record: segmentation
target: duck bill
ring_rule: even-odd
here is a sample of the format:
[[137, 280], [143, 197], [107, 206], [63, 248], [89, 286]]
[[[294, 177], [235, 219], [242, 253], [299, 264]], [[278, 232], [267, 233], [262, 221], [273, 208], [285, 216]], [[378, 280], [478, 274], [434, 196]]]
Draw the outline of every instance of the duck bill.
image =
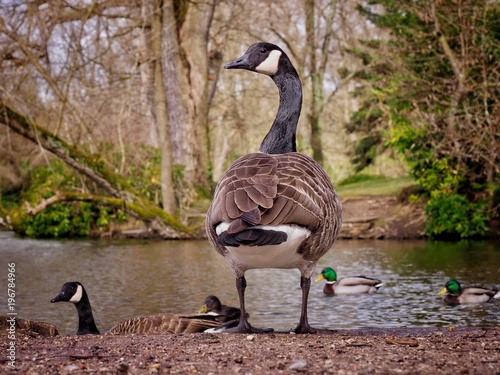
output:
[[201, 309], [197, 312], [200, 314], [204, 314], [206, 313], [208, 309], [207, 305], [203, 305]]
[[322, 275], [319, 275], [315, 281], [316, 282], [318, 282], [326, 278], [321, 274]]
[[225, 70], [226, 69], [242, 69], [251, 70], [251, 64], [249, 63], [247, 54], [244, 54], [244, 55], [237, 59], [224, 65]]
[[447, 289], [445, 288], [444, 288], [437, 294], [440, 295], [447, 293]]

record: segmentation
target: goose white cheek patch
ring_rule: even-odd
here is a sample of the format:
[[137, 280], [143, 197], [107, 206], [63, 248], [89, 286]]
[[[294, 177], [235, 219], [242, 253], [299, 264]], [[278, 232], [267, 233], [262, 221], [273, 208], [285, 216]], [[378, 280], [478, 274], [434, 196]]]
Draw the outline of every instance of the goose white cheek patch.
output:
[[274, 75], [278, 70], [279, 59], [280, 59], [282, 53], [278, 50], [272, 50], [266, 60], [265, 60], [255, 68], [255, 71], [262, 74], [270, 75]]
[[82, 289], [81, 285], [79, 285], [77, 286], [77, 290], [76, 292], [70, 300], [69, 302], [76, 303], [77, 303], [81, 300], [82, 296]]

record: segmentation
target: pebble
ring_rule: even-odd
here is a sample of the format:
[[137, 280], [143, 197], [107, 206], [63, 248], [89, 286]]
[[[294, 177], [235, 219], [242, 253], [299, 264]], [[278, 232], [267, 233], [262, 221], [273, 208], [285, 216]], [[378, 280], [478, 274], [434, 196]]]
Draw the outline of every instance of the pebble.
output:
[[289, 367], [290, 370], [299, 370], [297, 371], [305, 370], [306, 366], [307, 368], [307, 362], [304, 360], [301, 359], [297, 360], [291, 365]]
[[65, 366], [62, 370], [64, 372], [70, 372], [80, 370], [80, 368], [76, 365], [69, 365]]

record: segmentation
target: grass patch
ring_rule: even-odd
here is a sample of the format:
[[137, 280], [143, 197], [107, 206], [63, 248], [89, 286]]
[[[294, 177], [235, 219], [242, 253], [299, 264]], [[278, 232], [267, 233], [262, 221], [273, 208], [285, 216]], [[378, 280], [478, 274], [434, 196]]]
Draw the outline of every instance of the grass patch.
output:
[[371, 178], [366, 180], [338, 185], [334, 185], [338, 194], [343, 199], [364, 196], [387, 195], [397, 195], [405, 188], [416, 184], [414, 179], [409, 176], [394, 178], [383, 177], [382, 176], [375, 178]]

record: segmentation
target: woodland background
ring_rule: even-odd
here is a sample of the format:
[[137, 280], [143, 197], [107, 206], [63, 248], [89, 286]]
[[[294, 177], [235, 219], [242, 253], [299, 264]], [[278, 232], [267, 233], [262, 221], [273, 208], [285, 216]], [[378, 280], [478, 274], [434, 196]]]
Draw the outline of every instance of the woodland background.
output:
[[0, 215], [3, 226], [20, 234], [38, 237], [66, 237], [99, 235], [143, 223], [153, 236], [165, 238], [198, 238], [214, 186], [226, 168], [239, 156], [256, 151], [274, 118], [278, 104], [277, 90], [270, 78], [242, 71], [223, 71], [223, 64], [240, 56], [253, 42], [266, 41], [281, 45], [295, 64], [304, 85], [304, 102], [297, 140], [299, 150], [312, 156], [322, 164], [336, 186], [363, 180], [411, 176], [414, 181], [407, 203], [425, 202], [427, 236], [435, 238], [472, 238], [485, 236], [500, 214], [499, 166], [500, 162], [500, 2], [496, 0], [381, 0], [377, 1], [303, 0], [263, 2], [254, 0], [155, 0], [133, 1], [11, 0], [0, 3]]

